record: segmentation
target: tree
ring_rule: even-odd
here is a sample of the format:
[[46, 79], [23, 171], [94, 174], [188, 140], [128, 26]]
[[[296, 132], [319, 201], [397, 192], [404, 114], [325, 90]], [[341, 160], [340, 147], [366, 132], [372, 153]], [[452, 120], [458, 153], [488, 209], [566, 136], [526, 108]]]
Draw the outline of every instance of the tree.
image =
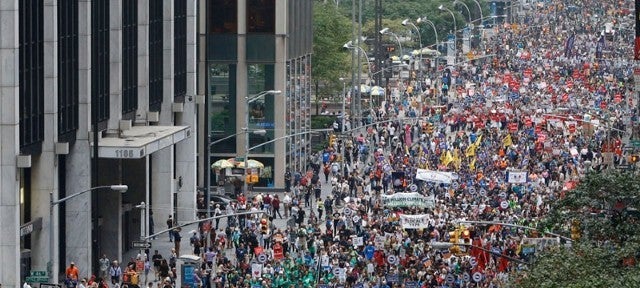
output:
[[540, 224], [540, 228], [571, 236], [575, 239], [570, 247], [558, 246], [537, 255], [536, 260], [528, 269], [517, 273], [513, 287], [626, 287], [634, 283], [640, 283], [640, 273], [638, 269], [638, 262], [640, 255], [640, 215], [638, 211], [640, 200], [638, 193], [640, 189], [640, 179], [634, 173], [620, 173], [618, 170], [599, 174], [593, 173], [586, 176], [575, 190], [566, 192], [566, 196], [553, 204], [550, 212]]
[[316, 105], [316, 110], [319, 102], [322, 97], [331, 95], [336, 91], [342, 91], [342, 84], [339, 78], [349, 74], [350, 64], [350, 52], [342, 46], [349, 41], [351, 37], [351, 22], [339, 8], [338, 9], [333, 1], [329, 1], [326, 3], [318, 2], [314, 2], [314, 41], [313, 46], [314, 54], [312, 59], [313, 79], [315, 85]]

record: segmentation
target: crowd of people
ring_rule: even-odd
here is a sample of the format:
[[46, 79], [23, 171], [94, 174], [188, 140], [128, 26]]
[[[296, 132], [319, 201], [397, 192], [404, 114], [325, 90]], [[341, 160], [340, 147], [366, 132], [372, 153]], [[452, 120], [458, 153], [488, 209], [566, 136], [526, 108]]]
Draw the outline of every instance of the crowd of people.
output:
[[[588, 1], [548, 1], [530, 4], [523, 15], [513, 17], [513, 23], [500, 23], [467, 53], [460, 52], [456, 58], [468, 60], [425, 68], [425, 74], [403, 82], [399, 97], [379, 98], [380, 105], [372, 108], [363, 126], [351, 119], [349, 137], [334, 141], [313, 159], [308, 171], [286, 172], [287, 192], [280, 194], [241, 194], [225, 208], [215, 207], [215, 215], [252, 211], [256, 214], [229, 216], [222, 226], [220, 221], [205, 222], [189, 235], [189, 247], [181, 252], [201, 256], [204, 263], [194, 272], [193, 287], [256, 287], [269, 288], [292, 287], [503, 287], [514, 278], [512, 272], [524, 270], [536, 253], [547, 246], [569, 244], [571, 239], [561, 235], [521, 227], [534, 227], [549, 210], [551, 203], [569, 193], [585, 173], [592, 170], [614, 169], [626, 161], [623, 143], [638, 132], [633, 128], [638, 120], [638, 100], [633, 92], [632, 43], [633, 14], [624, 8], [632, 5], [628, 0], [621, 4]], [[181, 253], [178, 245], [167, 262], [156, 250], [147, 266], [165, 286], [175, 278], [175, 258]], [[287, 227], [278, 227], [273, 223], [276, 218], [287, 219]], [[331, 195], [322, 195], [323, 187], [331, 187]]]
[[[372, 110], [366, 126], [356, 127], [351, 137], [334, 142], [315, 158], [309, 170], [288, 173], [287, 193], [281, 196], [259, 194], [249, 199], [243, 194], [238, 199], [239, 207], [231, 206], [230, 211], [269, 211], [262, 215], [231, 217], [227, 228], [203, 230], [199, 242], [207, 251], [200, 251], [207, 263], [199, 272], [203, 287], [425, 287], [504, 287], [515, 271], [524, 269], [537, 252], [549, 245], [562, 245], [572, 240], [561, 235], [519, 227], [534, 227], [550, 208], [552, 202], [570, 191], [588, 170], [612, 169], [626, 161], [623, 144], [634, 132], [632, 126], [637, 120], [637, 100], [633, 92], [632, 34], [623, 27], [631, 27], [632, 15], [620, 5], [582, 1], [575, 3], [553, 1], [531, 5], [528, 13], [509, 24], [502, 23], [493, 27], [494, 33], [474, 48], [476, 60], [457, 65], [443, 65], [425, 74], [425, 79], [405, 80], [400, 98], [388, 97]], [[290, 219], [286, 228], [274, 227], [272, 219], [283, 214]], [[331, 185], [332, 194], [324, 198], [320, 192], [324, 185]], [[418, 194], [398, 201], [388, 200], [407, 192]], [[580, 9], [576, 7], [596, 6], [600, 9]]]

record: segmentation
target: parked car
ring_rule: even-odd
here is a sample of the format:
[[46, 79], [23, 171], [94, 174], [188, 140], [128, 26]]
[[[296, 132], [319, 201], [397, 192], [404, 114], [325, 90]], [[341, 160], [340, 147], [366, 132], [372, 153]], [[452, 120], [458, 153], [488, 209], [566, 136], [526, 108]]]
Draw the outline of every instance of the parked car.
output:
[[211, 207], [212, 210], [215, 209], [215, 204], [220, 204], [220, 208], [221, 210], [225, 210], [228, 205], [233, 202], [236, 202], [236, 200], [228, 197], [225, 195], [212, 195], [210, 196], [211, 202], [215, 203], [214, 204], [213, 207]]

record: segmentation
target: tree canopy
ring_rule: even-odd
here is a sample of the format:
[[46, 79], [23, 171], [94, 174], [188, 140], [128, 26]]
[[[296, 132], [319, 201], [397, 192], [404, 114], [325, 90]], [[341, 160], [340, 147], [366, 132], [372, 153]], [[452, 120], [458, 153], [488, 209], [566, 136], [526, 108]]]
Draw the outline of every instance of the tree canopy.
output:
[[313, 76], [317, 88], [323, 90], [315, 92], [321, 95], [329, 95], [333, 91], [341, 91], [341, 84], [339, 78], [348, 75], [350, 67], [350, 55], [349, 50], [344, 49], [343, 45], [351, 39], [351, 21], [344, 13], [331, 2], [326, 3], [316, 2], [313, 9], [314, 15], [314, 41], [313, 45], [314, 53], [312, 60]]
[[575, 239], [570, 247], [558, 246], [537, 255], [536, 260], [528, 270], [520, 271], [514, 281], [516, 287], [626, 287], [633, 283], [640, 283], [640, 271], [637, 263], [640, 256], [640, 214], [638, 210], [640, 199], [637, 194], [640, 190], [640, 179], [634, 173], [621, 173], [617, 171], [610, 171], [600, 174], [592, 173], [583, 179], [575, 190], [567, 191], [565, 196], [554, 203], [550, 212], [540, 224], [542, 229], [565, 235], [571, 235]]

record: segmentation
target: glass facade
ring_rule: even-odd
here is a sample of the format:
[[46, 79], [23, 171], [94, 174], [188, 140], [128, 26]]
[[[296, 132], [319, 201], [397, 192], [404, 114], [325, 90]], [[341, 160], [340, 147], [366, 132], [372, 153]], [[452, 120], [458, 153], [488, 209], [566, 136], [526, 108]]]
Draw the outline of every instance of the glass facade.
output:
[[[210, 143], [230, 136], [236, 134], [236, 109], [237, 105], [236, 96], [236, 64], [225, 64], [211, 63], [208, 68], [208, 91], [210, 139]], [[213, 145], [211, 149], [212, 154], [227, 153], [236, 153], [236, 137], [232, 137]]]
[[[249, 130], [265, 129], [268, 132], [264, 135], [250, 134], [249, 141], [249, 148], [274, 139], [275, 120], [274, 113], [274, 97], [282, 97], [279, 95], [266, 95], [257, 99], [249, 104]], [[270, 64], [248, 64], [248, 95], [255, 95], [261, 92], [273, 89], [274, 75], [274, 65]], [[270, 143], [250, 151], [250, 154], [274, 153], [274, 144]]]
[[[310, 59], [312, 35], [312, 0], [288, 0], [285, 5], [288, 9], [276, 10], [276, 0], [249, 0], [242, 2], [231, 0], [206, 0], [205, 16], [207, 22], [200, 34], [201, 43], [206, 43], [205, 53], [207, 62], [205, 83], [207, 98], [209, 143], [222, 140], [209, 148], [210, 163], [220, 159], [243, 157], [244, 136], [236, 137], [235, 133], [241, 133], [245, 127], [244, 115], [237, 115], [237, 108], [246, 106], [249, 118], [247, 128], [251, 130], [266, 129], [266, 135], [249, 134], [249, 147], [253, 147], [273, 140], [282, 135], [304, 132], [310, 128], [309, 108], [311, 86], [310, 77]], [[310, 135], [301, 135], [296, 137], [283, 138], [280, 142], [270, 143], [250, 150], [249, 158], [262, 162], [266, 167], [260, 171], [260, 181], [256, 186], [273, 186], [277, 179], [282, 179], [284, 172], [283, 161], [290, 167], [293, 160], [296, 170], [303, 170], [306, 163], [306, 156]], [[256, 99], [247, 105], [245, 97], [259, 94], [265, 91], [276, 89], [283, 90], [282, 95], [267, 95]], [[287, 19], [286, 36], [276, 34], [276, 17], [283, 17]], [[276, 154], [274, 143], [284, 144], [287, 155]], [[286, 83], [276, 83], [276, 71], [284, 75]], [[286, 46], [276, 46], [277, 38], [287, 37]], [[286, 97], [284, 106], [275, 107], [277, 97]], [[278, 49], [286, 55], [287, 59], [276, 59]], [[281, 120], [285, 120], [286, 127], [275, 127]], [[280, 61], [286, 61], [286, 71], [280, 70], [282, 65]], [[239, 27], [245, 27], [247, 31], [238, 31]], [[244, 55], [239, 55], [238, 51], [243, 51]], [[281, 15], [286, 11], [287, 15]]]
[[311, 129], [310, 116], [311, 70], [311, 56], [306, 56], [289, 60], [287, 64], [286, 116], [286, 130], [288, 135], [297, 135], [287, 139], [286, 149], [287, 161], [287, 168], [293, 171], [302, 171], [306, 170], [306, 160], [307, 154], [310, 150], [310, 134], [298, 135], [310, 129]]

